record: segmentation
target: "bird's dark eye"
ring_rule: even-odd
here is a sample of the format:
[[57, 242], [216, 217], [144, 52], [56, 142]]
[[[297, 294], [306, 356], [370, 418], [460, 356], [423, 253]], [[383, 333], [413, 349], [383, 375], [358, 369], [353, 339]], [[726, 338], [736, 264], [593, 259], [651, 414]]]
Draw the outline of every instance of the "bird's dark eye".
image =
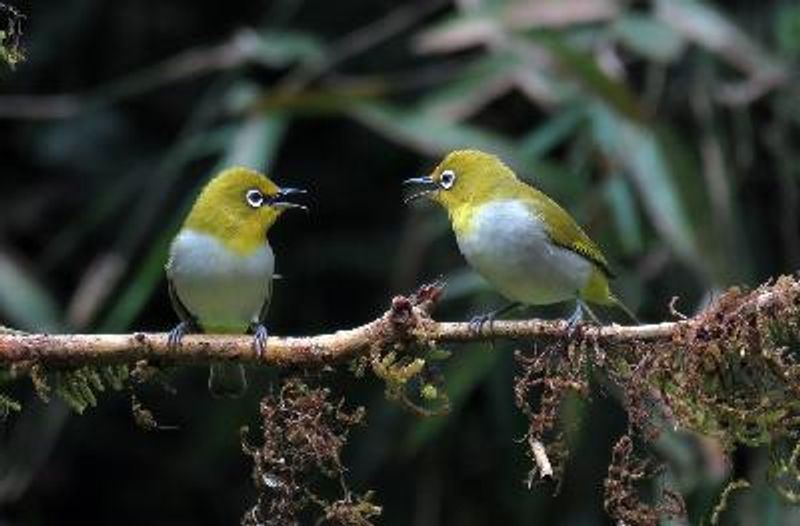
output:
[[249, 189], [246, 194], [246, 200], [249, 205], [254, 208], [260, 208], [264, 203], [264, 196], [260, 190], [256, 189]]
[[440, 185], [444, 190], [450, 189], [453, 185], [456, 179], [456, 175], [454, 171], [450, 170], [446, 170], [441, 173], [440, 179]]

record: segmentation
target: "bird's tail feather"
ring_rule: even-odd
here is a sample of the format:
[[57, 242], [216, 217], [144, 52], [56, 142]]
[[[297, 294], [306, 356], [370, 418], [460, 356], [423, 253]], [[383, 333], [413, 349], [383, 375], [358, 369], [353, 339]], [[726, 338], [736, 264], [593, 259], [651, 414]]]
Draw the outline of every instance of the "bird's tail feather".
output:
[[222, 363], [211, 365], [208, 383], [209, 392], [216, 398], [237, 398], [243, 395], [247, 387], [247, 383], [244, 368], [241, 364]]
[[609, 294], [609, 303], [625, 313], [627, 317], [637, 325], [641, 324], [640, 320], [637, 317], [624, 303], [615, 296], [613, 294]]

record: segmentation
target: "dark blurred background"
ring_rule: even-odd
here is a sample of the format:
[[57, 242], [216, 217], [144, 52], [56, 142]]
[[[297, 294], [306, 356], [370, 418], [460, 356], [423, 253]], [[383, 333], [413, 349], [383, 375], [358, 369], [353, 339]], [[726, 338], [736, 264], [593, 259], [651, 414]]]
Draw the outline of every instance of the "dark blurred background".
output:
[[[594, 0], [256, 1], [231, 2], [63, 0], [12, 4], [27, 17], [23, 22], [25, 60], [0, 74], [0, 323], [24, 330], [89, 332], [164, 331], [175, 325], [163, 275], [166, 246], [200, 187], [220, 168], [236, 163], [267, 171], [279, 182], [310, 189], [312, 213], [287, 215], [270, 235], [280, 274], [268, 324], [274, 335], [313, 334], [358, 325], [383, 312], [392, 297], [442, 275], [448, 284], [437, 318], [460, 320], [495, 307], [502, 301], [465, 267], [443, 213], [431, 206], [403, 206], [401, 179], [425, 174], [451, 148], [476, 147], [497, 153], [569, 210], [604, 249], [617, 273], [616, 292], [647, 321], [669, 320], [668, 302], [679, 295], [678, 309], [690, 315], [731, 284], [753, 285], [800, 267], [800, 83], [800, 5], [795, 1]], [[168, 430], [148, 434], [133, 423], [129, 394], [112, 393], [79, 418], [57, 401], [46, 406], [35, 398], [28, 382], [6, 383], [2, 389], [24, 401], [24, 410], [0, 424], [0, 524], [233, 524], [254, 501], [249, 459], [240, 452], [238, 427], [258, 428], [258, 399], [279, 376], [275, 371], [254, 371], [248, 397], [236, 402], [211, 400], [206, 390], [206, 369], [190, 368], [170, 373], [176, 395], [150, 385], [137, 394]], [[590, 403], [570, 403], [565, 414], [573, 454], [559, 495], [548, 484], [529, 490], [523, 484], [530, 465], [519, 442], [526, 423], [513, 405], [513, 350], [501, 344], [459, 350], [443, 370], [454, 410], [448, 416], [421, 420], [385, 400], [379, 380], [332, 374], [333, 390], [368, 408], [368, 425], [355, 431], [344, 455], [353, 490], [376, 489], [385, 525], [606, 524], [601, 492], [612, 445], [627, 423], [613, 392], [597, 389]], [[666, 476], [686, 495], [691, 523], [706, 520], [728, 476], [747, 476], [755, 487], [733, 498], [730, 524], [798, 524], [800, 515], [766, 486], [765, 450], [742, 450], [726, 465], [714, 443], [673, 432], [660, 445], [656, 456], [668, 461]]]

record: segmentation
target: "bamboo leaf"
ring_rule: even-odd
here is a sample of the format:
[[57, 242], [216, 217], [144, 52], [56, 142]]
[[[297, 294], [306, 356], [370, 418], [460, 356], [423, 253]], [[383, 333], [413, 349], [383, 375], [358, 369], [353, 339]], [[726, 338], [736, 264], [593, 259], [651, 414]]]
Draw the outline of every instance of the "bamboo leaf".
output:
[[11, 325], [15, 328], [36, 331], [55, 331], [61, 326], [61, 316], [56, 302], [43, 285], [22, 265], [5, 252], [0, 249], [0, 315]]
[[688, 262], [698, 264], [695, 240], [689, 218], [661, 146], [653, 131], [640, 124], [630, 121], [619, 115], [603, 104], [596, 104], [591, 111], [593, 136], [596, 143], [601, 150], [622, 167], [633, 182], [642, 200], [646, 212], [656, 229], [669, 244], [673, 251]]
[[452, 123], [423, 112], [407, 111], [382, 103], [363, 103], [350, 110], [350, 115], [358, 121], [383, 135], [388, 139], [420, 152], [433, 156], [437, 156], [452, 150], [464, 148], [475, 148], [492, 152], [507, 159], [518, 158], [514, 143], [504, 137], [489, 130], [462, 123]]
[[553, 55], [566, 70], [584, 89], [620, 114], [631, 120], [642, 121], [642, 111], [636, 95], [622, 82], [607, 75], [590, 55], [574, 47], [558, 34], [551, 32], [537, 32], [532, 35], [533, 40], [550, 51]]
[[687, 43], [678, 33], [661, 21], [648, 16], [629, 14], [620, 18], [614, 23], [613, 30], [623, 45], [646, 58], [658, 62], [668, 63], [677, 59], [685, 49]]

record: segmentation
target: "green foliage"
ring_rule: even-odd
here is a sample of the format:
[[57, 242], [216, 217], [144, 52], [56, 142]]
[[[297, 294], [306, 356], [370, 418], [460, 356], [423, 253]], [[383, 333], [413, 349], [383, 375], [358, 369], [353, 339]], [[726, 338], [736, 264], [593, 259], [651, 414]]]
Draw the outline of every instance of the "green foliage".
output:
[[784, 3], [775, 12], [775, 20], [777, 39], [783, 51], [790, 57], [795, 58], [800, 56], [800, 6]]
[[[385, 391], [387, 399], [400, 402], [404, 407], [419, 415], [427, 416], [444, 415], [449, 411], [450, 403], [446, 393], [441, 390], [441, 378], [434, 375], [429, 362], [438, 358], [416, 358], [412, 355], [398, 356], [397, 352], [391, 351], [381, 356], [377, 355], [372, 358], [372, 370], [376, 376], [385, 382]], [[425, 407], [414, 401], [410, 390], [413, 383], [417, 384], [418, 397], [426, 404], [433, 404], [432, 408]], [[441, 352], [433, 351], [432, 355], [441, 357]]]
[[18, 401], [13, 399], [6, 395], [0, 393], [0, 422], [6, 420], [11, 413], [21, 411], [22, 407]]
[[115, 391], [119, 391], [126, 387], [129, 379], [129, 371], [127, 366], [87, 367], [69, 370], [46, 370], [38, 365], [34, 365], [31, 369], [30, 375], [39, 398], [44, 402], [49, 402], [51, 395], [55, 392], [75, 413], [82, 414], [88, 407], [97, 407], [99, 394], [105, 392], [108, 386]]
[[22, 22], [26, 17], [10, 6], [4, 3], [0, 3], [0, 16], [5, 17], [5, 29], [0, 29], [0, 60], [13, 69], [19, 63], [25, 60], [25, 53], [21, 46], [20, 41], [22, 33]]

